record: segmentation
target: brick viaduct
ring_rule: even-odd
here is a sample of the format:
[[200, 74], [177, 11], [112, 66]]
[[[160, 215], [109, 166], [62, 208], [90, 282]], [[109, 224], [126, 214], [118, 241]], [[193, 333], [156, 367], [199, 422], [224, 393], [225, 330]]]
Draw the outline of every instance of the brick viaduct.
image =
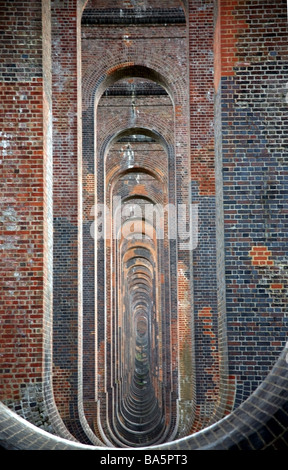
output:
[[0, 444], [7, 449], [86, 449], [121, 448], [258, 450], [287, 448], [288, 438], [287, 255], [287, 113], [288, 96], [287, 57], [287, 9], [286, 0], [90, 0], [0, 1], [1, 41], [0, 95], [1, 111], [0, 301], [1, 363]]

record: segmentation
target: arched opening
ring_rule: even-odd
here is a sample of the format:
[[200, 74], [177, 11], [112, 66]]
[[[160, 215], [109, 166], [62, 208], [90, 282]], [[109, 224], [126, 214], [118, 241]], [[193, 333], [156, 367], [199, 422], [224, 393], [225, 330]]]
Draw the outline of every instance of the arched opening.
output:
[[[171, 398], [172, 390], [170, 380], [171, 372], [169, 364], [172, 351], [168, 347], [171, 330], [169, 319], [172, 302], [171, 273], [164, 266], [164, 259], [171, 257], [167, 221], [165, 226], [161, 210], [169, 200], [168, 182], [169, 178], [168, 146], [163, 137], [146, 128], [135, 127], [118, 132], [111, 140], [104, 152], [105, 157], [97, 163], [103, 170], [105, 203], [110, 215], [110, 233], [114, 233], [114, 238], [97, 246], [98, 253], [104, 252], [106, 285], [104, 314], [108, 331], [110, 328], [114, 339], [104, 354], [107, 363], [111, 363], [104, 383], [105, 394], [101, 393], [101, 383], [98, 383], [99, 401], [105, 402], [102, 418], [100, 413], [98, 424], [106, 438], [115, 445], [138, 446], [159, 442], [173, 432], [172, 415], [176, 407], [176, 401]], [[138, 335], [135, 326], [139, 310], [145, 317], [147, 327], [145, 335]], [[101, 197], [100, 187], [95, 197]], [[108, 425], [104, 422], [108, 418]]]
[[[171, 59], [154, 62], [153, 54], [132, 59], [134, 43], [123, 37], [125, 47], [129, 47], [129, 53], [124, 60], [119, 56], [111, 62], [109, 53], [96, 65], [93, 54], [96, 45], [95, 34], [101, 22], [102, 28], [105, 14], [110, 15], [108, 3], [106, 14], [97, 2], [89, 1], [82, 17], [82, 26], [86, 44], [83, 60], [83, 203], [85, 218], [83, 225], [83, 266], [85, 294], [83, 298], [85, 347], [94, 354], [84, 352], [84, 404], [96, 400], [97, 418], [87, 418], [96, 432], [106, 444], [139, 446], [143, 443], [162, 442], [178, 433], [177, 424], [184, 416], [178, 405], [191, 406], [195, 387], [186, 387], [185, 394], [179, 375], [186, 375], [184, 363], [179, 369], [179, 327], [184, 320], [187, 325], [187, 311], [191, 306], [190, 288], [186, 289], [185, 302], [179, 301], [177, 271], [185, 263], [189, 267], [191, 253], [179, 250], [177, 236], [177, 212], [176, 201], [180, 199], [186, 205], [190, 204], [188, 178], [189, 159], [187, 135], [180, 130], [179, 115], [186, 121], [188, 114], [185, 108], [188, 104], [184, 83], [186, 79], [185, 69], [176, 70]], [[131, 426], [141, 419], [137, 414], [123, 425], [122, 400], [127, 404], [127, 390], [133, 390], [133, 371], [137, 369], [135, 359], [138, 355], [136, 343], [145, 339], [145, 362], [154, 373], [149, 395], [151, 401], [156, 400], [159, 411], [159, 421], [145, 431], [134, 432]], [[125, 251], [148, 251], [156, 260], [153, 265], [152, 285], [148, 289], [147, 278], [139, 273], [131, 278], [132, 270], [123, 262]], [[185, 26], [185, 14], [179, 3], [171, 1], [161, 5], [160, 25], [176, 23]], [[144, 309], [147, 325], [147, 335], [139, 336], [134, 325], [139, 311]], [[149, 14], [149, 9], [134, 20], [141, 29]], [[90, 227], [93, 222], [98, 239], [92, 241]], [[187, 350], [192, 359], [192, 337]], [[188, 336], [192, 334], [191, 319], [188, 323]], [[154, 12], [159, 7], [152, 0], [151, 7]], [[113, 21], [120, 22], [116, 11]], [[167, 211], [168, 206], [172, 210], [173, 218]], [[119, 377], [119, 370], [127, 379]], [[189, 384], [193, 382], [190, 370]], [[187, 430], [180, 425], [182, 434]], [[124, 369], [119, 365], [130, 364]]]

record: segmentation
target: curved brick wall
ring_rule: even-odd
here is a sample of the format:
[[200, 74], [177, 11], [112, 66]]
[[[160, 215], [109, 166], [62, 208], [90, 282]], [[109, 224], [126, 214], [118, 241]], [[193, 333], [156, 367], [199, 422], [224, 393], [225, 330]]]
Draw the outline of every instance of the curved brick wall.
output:
[[[287, 347], [281, 354], [279, 359], [263, 383], [238, 409], [222, 420], [208, 428], [193, 435], [161, 446], [151, 447], [147, 449], [197, 450], [285, 450], [287, 446], [288, 406], [286, 397], [288, 388], [287, 373]], [[92, 447], [62, 439], [47, 433], [28, 423], [1, 404], [1, 412], [0, 416], [1, 422], [0, 441], [7, 449], [26, 449], [37, 450], [41, 449], [60, 450], [87, 449], [102, 450], [102, 447]]]

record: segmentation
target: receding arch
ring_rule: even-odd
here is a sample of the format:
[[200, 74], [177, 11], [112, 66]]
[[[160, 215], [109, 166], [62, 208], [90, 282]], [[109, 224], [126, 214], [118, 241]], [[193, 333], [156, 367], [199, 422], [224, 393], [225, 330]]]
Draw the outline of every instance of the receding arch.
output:
[[[93, 59], [85, 68], [83, 79], [83, 120], [89, 119], [90, 132], [94, 139], [93, 160], [90, 146], [90, 155], [89, 168], [95, 173], [95, 203], [105, 204], [113, 215], [118, 202], [112, 198], [120, 196], [126, 203], [135, 196], [145, 205], [152, 201], [155, 208], [158, 202], [166, 207], [167, 203], [176, 206], [177, 194], [177, 184], [184, 200], [187, 196], [187, 192], [177, 175], [186, 165], [181, 162], [188, 156], [185, 150], [188, 141], [175, 124], [180, 112], [187, 117], [184, 110], [187, 102], [184, 90], [184, 74], [179, 74], [169, 61], [162, 60], [155, 62], [145, 59], [127, 61], [119, 60], [111, 63], [108, 56], [93, 66]], [[165, 234], [163, 239], [157, 238], [155, 228], [151, 227], [149, 256], [154, 252], [153, 283], [153, 294], [157, 300], [153, 309], [153, 361], [167, 363], [159, 375], [166, 385], [166, 389], [160, 401], [160, 409], [167, 414], [166, 419], [169, 424], [167, 433], [174, 436], [177, 412], [178, 376], [172, 369], [177, 362], [178, 347], [176, 335], [165, 352], [164, 347], [172, 336], [172, 325], [176, 325], [178, 320], [177, 239], [170, 240], [168, 236], [167, 219], [164, 220]], [[114, 438], [118, 441], [115, 418], [112, 404], [122, 392], [118, 389], [115, 381], [119, 376], [117, 371], [106, 365], [119, 360], [123, 351], [120, 347], [117, 326], [125, 312], [124, 298], [126, 281], [122, 279], [123, 255], [129, 246], [135, 244], [132, 236], [127, 240], [116, 235], [115, 240], [102, 240], [95, 243], [95, 268], [99, 279], [104, 278], [103, 291], [99, 290], [95, 283], [95, 304], [96, 325], [104, 323], [106, 330], [100, 331], [97, 336], [100, 362], [105, 364], [106, 370], [105, 377], [99, 381], [99, 389], [105, 389], [106, 396], [104, 400], [111, 416], [111, 426], [116, 426]], [[158, 91], [167, 106], [168, 114], [164, 111], [153, 119], [144, 114], [131, 114], [131, 123], [127, 112], [119, 121], [119, 113], [105, 114], [105, 104], [128, 80], [135, 83], [149, 83], [154, 91]], [[157, 146], [157, 156], [159, 160], [149, 161], [148, 155], [143, 156], [140, 164], [135, 160], [121, 159], [119, 148], [128, 142], [134, 147], [136, 140], [133, 136], [142, 136], [138, 140], [153, 148]], [[160, 383], [156, 381], [153, 386], [156, 394], [159, 398]], [[133, 181], [138, 175], [143, 176], [142, 184]], [[140, 221], [140, 227], [149, 220]], [[132, 289], [135, 296], [138, 289]], [[164, 437], [160, 431], [159, 439]], [[157, 345], [156, 337], [160, 338]], [[101, 428], [101, 418], [98, 422]]]
[[[84, 89], [87, 106], [89, 102], [98, 104], [101, 98], [107, 89], [112, 86], [118, 81], [131, 78], [142, 78], [154, 82], [164, 88], [173, 103], [175, 102], [175, 94], [180, 94], [181, 91], [177, 84], [176, 79], [173, 83], [174, 87], [172, 87], [170, 82], [165, 77], [162, 73], [148, 66], [131, 62], [122, 63], [117, 66], [114, 66], [104, 72], [104, 74], [100, 77], [94, 76], [92, 69], [91, 72], [89, 86], [89, 92]], [[94, 84], [93, 86], [91, 83], [91, 79]]]
[[167, 154], [171, 156], [171, 147], [173, 144], [173, 139], [171, 135], [168, 141], [158, 130], [152, 129], [145, 127], [132, 127], [130, 128], [126, 128], [119, 130], [113, 135], [107, 137], [105, 143], [104, 141], [102, 145], [99, 150], [100, 155], [106, 155], [111, 147], [113, 145], [125, 136], [129, 136], [139, 134], [150, 137], [156, 140], [163, 148]]

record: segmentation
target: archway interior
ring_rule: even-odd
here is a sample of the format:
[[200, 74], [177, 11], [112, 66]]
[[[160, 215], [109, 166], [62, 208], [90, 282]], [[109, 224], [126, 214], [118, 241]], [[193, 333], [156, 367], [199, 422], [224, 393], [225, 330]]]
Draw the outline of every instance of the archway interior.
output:
[[106, 376], [105, 414], [101, 420], [101, 428], [105, 427], [105, 417], [109, 417], [109, 432], [105, 432], [107, 439], [115, 445], [140, 446], [162, 441], [173, 430], [170, 408], [172, 391], [169, 382], [169, 350], [166, 343], [171, 333], [169, 327], [169, 307], [165, 301], [169, 296], [169, 272], [165, 272], [163, 260], [169, 253], [167, 218], [162, 209], [168, 201], [168, 189], [169, 167], [167, 151], [163, 145], [164, 139], [148, 128], [140, 127], [142, 114], [143, 122], [147, 125], [146, 109], [148, 100], [158, 106], [164, 98], [166, 105], [172, 106], [168, 93], [158, 84], [141, 76], [119, 80], [106, 90], [99, 101], [97, 122], [100, 126], [103, 108], [111, 107], [116, 117], [115, 105], [120, 106], [122, 117], [126, 113], [126, 128], [115, 137], [107, 150], [103, 168], [105, 205], [108, 209], [111, 239], [104, 242], [106, 293], [105, 317], [112, 334], [112, 342], [106, 350], [106, 360], [112, 365]]
[[[185, 24], [185, 14], [178, 1], [166, 0], [160, 8], [158, 2], [126, 2], [124, 10], [121, 2], [102, 2], [89, 0], [82, 17], [86, 47], [83, 62], [85, 73], [83, 96], [83, 203], [84, 210], [83, 237], [83, 266], [85, 295], [83, 304], [84, 318], [83, 367], [83, 383], [85, 415], [94, 432], [105, 444], [117, 447], [151, 445], [172, 439], [177, 431], [177, 421], [179, 390], [177, 367], [177, 342], [177, 240], [169, 235], [175, 232], [175, 211], [171, 220], [168, 207], [176, 202], [175, 109], [174, 98], [181, 88], [178, 82], [171, 84], [161, 69], [143, 57], [137, 62], [115, 58], [117, 65], [106, 66], [104, 58], [99, 67], [90, 65], [94, 60], [92, 52], [97, 53], [97, 44], [93, 35], [97, 28], [110, 24], [143, 26], [155, 21], [162, 29], [168, 24]], [[89, 237], [88, 227], [91, 222], [91, 210], [94, 206], [92, 213], [95, 218], [94, 245]], [[131, 42], [124, 34], [122, 41], [123, 48], [137, 47], [137, 42]], [[93, 398], [98, 407], [93, 409]]]

